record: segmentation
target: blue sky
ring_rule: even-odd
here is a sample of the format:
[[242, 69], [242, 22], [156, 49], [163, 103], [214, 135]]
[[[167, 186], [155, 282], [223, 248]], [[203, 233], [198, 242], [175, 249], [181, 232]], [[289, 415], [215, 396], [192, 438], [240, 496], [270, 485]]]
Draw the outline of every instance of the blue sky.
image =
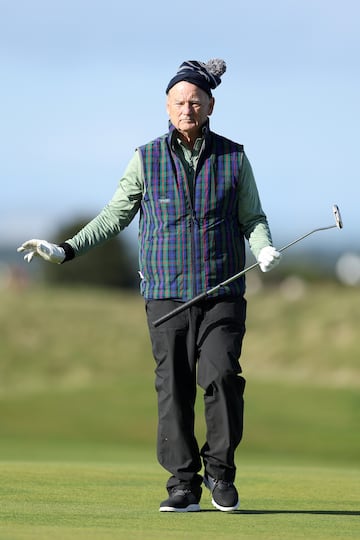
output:
[[[211, 121], [212, 129], [243, 144], [253, 167], [264, 207], [270, 222], [275, 243], [279, 246], [316, 227], [333, 224], [331, 205], [336, 202], [342, 210], [345, 227], [343, 231], [328, 231], [307, 239], [309, 247], [313, 242], [349, 246], [359, 251], [358, 235], [360, 90], [360, 3], [356, 0], [251, 0], [223, 0], [219, 2], [184, 0], [180, 3], [158, 1], [139, 3], [109, 0], [93, 1], [0, 0], [0, 51], [1, 73], [0, 172], [2, 191], [0, 202], [0, 244], [15, 245], [30, 237], [51, 238], [60, 225], [80, 216], [92, 217], [109, 201], [135, 148], [166, 131], [165, 87], [181, 63], [188, 59], [207, 60], [213, 57], [225, 58], [228, 68], [215, 92], [216, 104]], [[129, 234], [136, 234], [135, 224]]]

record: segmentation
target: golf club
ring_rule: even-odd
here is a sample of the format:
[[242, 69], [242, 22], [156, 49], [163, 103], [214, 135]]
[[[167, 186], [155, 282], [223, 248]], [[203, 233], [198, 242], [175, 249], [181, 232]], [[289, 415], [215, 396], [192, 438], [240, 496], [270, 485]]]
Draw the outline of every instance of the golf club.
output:
[[[243, 270], [215, 286], [191, 299], [157, 320], [153, 322], [153, 326], [157, 327], [195, 304], [209, 296], [222, 287], [227, 285], [239, 278], [251, 270], [259, 266], [260, 262], [256, 262]], [[343, 224], [339, 208], [337, 205], [333, 205], [332, 209], [335, 221], [335, 224], [324, 227], [316, 228], [305, 234], [279, 249], [278, 248], [279, 253], [285, 250], [309, 236], [317, 232], [334, 228], [343, 229]]]

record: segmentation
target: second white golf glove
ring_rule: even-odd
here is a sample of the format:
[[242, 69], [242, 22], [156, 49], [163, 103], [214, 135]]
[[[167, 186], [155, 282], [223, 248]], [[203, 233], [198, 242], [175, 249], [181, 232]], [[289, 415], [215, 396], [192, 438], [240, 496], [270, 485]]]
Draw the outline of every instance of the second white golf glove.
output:
[[262, 248], [257, 258], [260, 268], [263, 272], [267, 272], [271, 270], [280, 263], [281, 253], [271, 246], [267, 246]]
[[35, 239], [31, 239], [23, 243], [17, 250], [19, 252], [25, 252], [24, 259], [29, 263], [31, 262], [34, 256], [38, 256], [44, 259], [45, 261], [57, 264], [59, 264], [63, 262], [65, 258], [65, 252], [63, 248], [55, 244], [50, 243], [44, 240]]

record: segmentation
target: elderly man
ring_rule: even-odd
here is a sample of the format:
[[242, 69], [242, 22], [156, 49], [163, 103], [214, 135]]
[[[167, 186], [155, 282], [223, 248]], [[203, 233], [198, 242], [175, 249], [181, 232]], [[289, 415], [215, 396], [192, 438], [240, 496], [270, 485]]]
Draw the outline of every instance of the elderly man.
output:
[[[213, 90], [219, 85], [226, 66], [224, 61], [216, 59], [208, 62], [185, 61], [167, 86], [167, 111], [170, 119], [169, 132], [138, 148], [128, 166], [111, 201], [97, 216], [76, 235], [59, 246], [42, 240], [29, 240], [20, 247], [29, 263], [35, 255], [55, 264], [68, 261], [116, 235], [130, 223], [139, 210], [139, 256], [141, 292], [144, 297], [153, 353], [156, 363], [156, 388], [158, 399], [158, 460], [171, 475], [167, 483], [168, 498], [160, 504], [160, 511], [186, 512], [199, 510], [203, 483], [211, 492], [213, 506], [222, 511], [233, 511], [239, 507], [238, 493], [234, 483], [236, 470], [234, 455], [242, 437], [243, 425], [243, 395], [245, 383], [239, 361], [245, 329], [246, 308], [244, 276], [221, 289], [214, 296], [203, 301], [155, 328], [153, 322], [179, 305], [242, 270], [245, 263], [245, 238], [264, 273], [279, 263], [280, 253], [273, 247], [267, 219], [263, 211], [250, 164], [242, 145], [210, 131], [209, 118], [214, 108]], [[200, 449], [194, 431], [194, 407], [198, 384], [203, 389], [206, 426], [206, 440]]]

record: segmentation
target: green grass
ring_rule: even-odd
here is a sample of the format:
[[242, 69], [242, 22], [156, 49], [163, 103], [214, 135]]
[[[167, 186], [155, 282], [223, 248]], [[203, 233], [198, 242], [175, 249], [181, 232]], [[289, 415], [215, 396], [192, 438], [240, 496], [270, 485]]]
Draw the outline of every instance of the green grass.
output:
[[[310, 539], [359, 538], [360, 379], [358, 326], [360, 306], [354, 290], [327, 284], [323, 286], [309, 285], [304, 295], [296, 301], [290, 301], [280, 286], [249, 297], [247, 332], [241, 362], [247, 382], [244, 440], [237, 454], [238, 473], [237, 482], [242, 498], [241, 511], [230, 516], [213, 510], [207, 493], [203, 494], [202, 513], [192, 515], [163, 515], [158, 512], [158, 504], [166, 495], [164, 487], [168, 474], [155, 462], [156, 400], [154, 386], [154, 367], [141, 297], [115, 291], [37, 288], [20, 291], [2, 291], [0, 317], [0, 540], [41, 539], [193, 538]], [[202, 397], [199, 391], [197, 430], [200, 444], [204, 438]]]
[[[152, 373], [153, 364], [142, 298], [137, 295], [129, 295], [109, 290], [29, 289], [21, 291], [2, 291], [0, 310], [0, 354], [0, 394], [35, 391], [50, 387], [75, 387], [88, 386], [101, 380], [110, 380], [137, 372]], [[246, 374], [254, 380], [259, 379], [299, 383], [307, 385], [360, 388], [358, 323], [360, 316], [360, 305], [356, 290], [329, 284], [323, 285], [315, 284], [307, 287], [304, 295], [296, 301], [289, 301], [280, 287], [249, 296], [247, 327], [242, 362]]]
[[[87, 458], [92, 460], [91, 449], [105, 443], [111, 446], [129, 444], [140, 447], [153, 447], [156, 439], [156, 404], [152, 378], [140, 375], [79, 389], [55, 389], [51, 391], [34, 392], [0, 399], [1, 421], [0, 446], [0, 459], [8, 459], [15, 455], [19, 459], [26, 459], [26, 455], [15, 443], [24, 439], [29, 447], [31, 440], [53, 443], [53, 447], [65, 441], [89, 447]], [[303, 463], [320, 463], [356, 466], [359, 462], [359, 394], [356, 389], [308, 388], [299, 385], [259, 381], [248, 381], [246, 392], [245, 436], [241, 450], [245, 455], [263, 454], [278, 460], [291, 460]], [[198, 403], [197, 430], [200, 443], [204, 442], [205, 428], [203, 420], [201, 394]], [[53, 458], [61, 460], [61, 452]]]
[[1, 497], [0, 520], [0, 538], [13, 540], [32, 539], [122, 539], [135, 538], [148, 539], [169, 538], [173, 539], [190, 538], [198, 539], [217, 538], [281, 539], [300, 538], [308, 539], [359, 538], [359, 496], [360, 472], [350, 470], [285, 466], [270, 466], [262, 464], [245, 464], [241, 474], [242, 508], [234, 514], [224, 514], [213, 509], [208, 492], [203, 493], [201, 513], [181, 515], [158, 513], [159, 501], [165, 496], [161, 472], [148, 456], [145, 462], [134, 457], [122, 464], [84, 463], [79, 464], [63, 463], [3, 462], [0, 467], [0, 491]]

